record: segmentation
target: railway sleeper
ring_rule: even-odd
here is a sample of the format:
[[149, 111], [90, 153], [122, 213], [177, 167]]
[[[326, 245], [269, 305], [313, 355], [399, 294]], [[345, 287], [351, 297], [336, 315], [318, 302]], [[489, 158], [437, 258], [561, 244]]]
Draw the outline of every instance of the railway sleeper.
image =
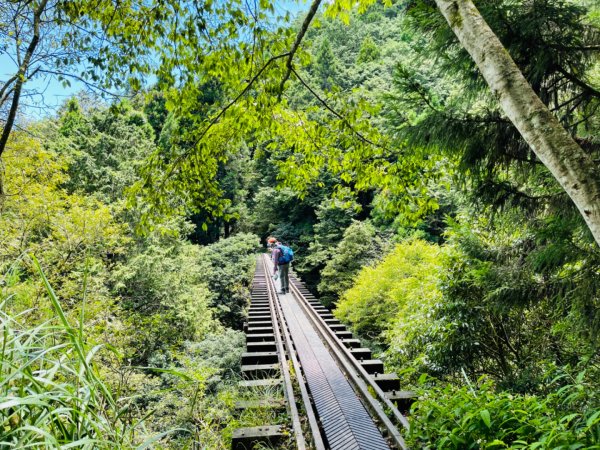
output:
[[270, 311], [270, 304], [268, 303], [251, 303], [249, 310], [250, 311], [256, 311], [265, 310]]
[[410, 410], [411, 405], [416, 400], [416, 396], [415, 392], [411, 391], [404, 391], [396, 390], [394, 391], [385, 393], [386, 397], [391, 401], [395, 403], [399, 411], [403, 414], [407, 414]]
[[261, 342], [250, 342], [246, 344], [247, 351], [252, 353], [257, 352], [274, 352], [277, 350], [275, 341], [263, 341]]
[[281, 443], [285, 436], [282, 425], [270, 425], [268, 426], [252, 427], [235, 429], [233, 432], [232, 441], [232, 450], [246, 450], [254, 448], [259, 445], [272, 447]]
[[253, 334], [260, 334], [271, 333], [271, 335], [274, 331], [273, 326], [261, 327], [256, 327], [252, 326], [247, 328], [246, 332], [248, 335]]
[[247, 330], [252, 327], [252, 328], [263, 327], [273, 327], [273, 324], [271, 320], [262, 320], [252, 321], [248, 319], [244, 322], [243, 327], [243, 329], [246, 334]]
[[329, 327], [331, 329], [335, 332], [340, 331], [344, 331], [347, 329], [346, 326], [340, 323], [338, 324], [330, 324]]
[[351, 338], [342, 338], [341, 341], [345, 346], [352, 349], [360, 347], [361, 343], [359, 339]]
[[249, 316], [247, 320], [248, 322], [267, 321], [272, 321], [272, 318], [270, 314], [256, 314], [258, 315], [253, 315]]
[[252, 313], [249, 313], [247, 317], [247, 321], [250, 322], [258, 320], [272, 320], [272, 316], [271, 316], [266, 312], [256, 312]]
[[253, 321], [249, 323], [249, 326], [256, 327], [263, 327], [272, 326], [272, 320], [256, 320], [258, 321]]
[[246, 341], [249, 342], [261, 342], [272, 341], [276, 338], [275, 337], [273, 333], [266, 333], [258, 334], [260, 333], [256, 333], [254, 334], [250, 334], [246, 335]]
[[372, 359], [372, 353], [370, 349], [361, 347], [357, 347], [350, 350], [351, 354], [359, 361], [364, 360], [368, 360]]
[[382, 361], [378, 359], [372, 359], [370, 360], [366, 360], [360, 361], [361, 366], [364, 368], [367, 373], [372, 375], [375, 374], [383, 374], [384, 372], [384, 366]]
[[268, 308], [270, 307], [270, 303], [268, 301], [266, 302], [261, 301], [259, 302], [251, 302], [250, 307], [252, 309]]
[[281, 410], [285, 409], [285, 400], [265, 399], [261, 400], [247, 400], [239, 401], [235, 402], [234, 408], [237, 410], [256, 409], [268, 409]]
[[245, 379], [264, 379], [276, 377], [280, 375], [280, 369], [279, 364], [273, 364], [245, 365], [241, 366], [242, 377]]
[[258, 303], [260, 304], [255, 303], [251, 303], [250, 307], [248, 311], [249, 312], [253, 311], [252, 312], [264, 310], [265, 311], [270, 312], [270, 304], [268, 303]]
[[385, 374], [385, 373], [378, 374], [372, 375], [372, 378], [381, 389], [386, 392], [395, 391], [400, 391], [400, 380], [396, 373]]
[[281, 378], [267, 378], [263, 379], [244, 380], [239, 382], [238, 384], [240, 388], [252, 389], [271, 388], [278, 388], [282, 386], [283, 382]]
[[263, 364], [271, 364], [276, 363], [280, 360], [276, 351], [267, 351], [265, 352], [246, 352], [242, 353], [242, 365]]
[[344, 339], [349, 340], [354, 337], [350, 331], [335, 331], [336, 336], [340, 339]]

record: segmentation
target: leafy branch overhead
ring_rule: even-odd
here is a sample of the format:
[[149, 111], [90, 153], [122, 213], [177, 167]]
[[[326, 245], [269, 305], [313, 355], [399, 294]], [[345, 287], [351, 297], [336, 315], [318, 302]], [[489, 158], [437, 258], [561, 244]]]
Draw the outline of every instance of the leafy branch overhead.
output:
[[[229, 57], [219, 48], [204, 56], [211, 64], [207, 67], [197, 67], [197, 73], [217, 79], [224, 98], [233, 98], [223, 106], [221, 102], [214, 102], [215, 112], [198, 122], [197, 130], [181, 137], [188, 149], [174, 151], [168, 159], [168, 168], [159, 168], [164, 159], [155, 158], [146, 173], [145, 186], [160, 190], [160, 195], [150, 194], [150, 202], [160, 214], [166, 214], [173, 205], [155, 200], [165, 192], [185, 192], [189, 200], [178, 205], [193, 211], [205, 198], [183, 175], [187, 170], [181, 166], [183, 158], [192, 159], [191, 152], [202, 155], [201, 160], [223, 161], [226, 147], [230, 152], [243, 137], [252, 136], [253, 141], [268, 140], [281, 141], [278, 150], [292, 151], [294, 164], [300, 172], [286, 171], [281, 175], [283, 180], [301, 191], [314, 179], [315, 170], [303, 164], [298, 165], [299, 159], [311, 158], [310, 153], [331, 153], [325, 158], [328, 162], [340, 159], [332, 148], [339, 148], [345, 153], [340, 162], [347, 173], [343, 176], [353, 189], [374, 186], [392, 172], [398, 185], [416, 185], [405, 190], [400, 202], [413, 205], [414, 190], [423, 191], [425, 177], [412, 175], [410, 171], [396, 169], [403, 152], [396, 150], [404, 144], [396, 141], [390, 150], [381, 140], [368, 138], [359, 128], [373, 120], [363, 103], [359, 109], [346, 108], [342, 99], [339, 106], [341, 113], [310, 87], [293, 63], [305, 35], [317, 12], [320, 2], [314, 1], [293, 40], [289, 30], [283, 39], [278, 34], [269, 34], [267, 41], [253, 40], [252, 46], [244, 42]], [[453, 1], [435, 3], [463, 45], [471, 55], [507, 117], [519, 131], [538, 159], [547, 167], [576, 205], [596, 240], [600, 243], [600, 207], [597, 201], [600, 190], [596, 166], [592, 159], [568, 133], [534, 91], [471, 1]], [[293, 73], [298, 83], [310, 92], [325, 109], [325, 114], [315, 110], [295, 110], [292, 99], [282, 103], [286, 82]], [[197, 108], [192, 99], [198, 97], [198, 79], [193, 84], [177, 91], [176, 116], [191, 118]], [[314, 128], [318, 133], [292, 133], [287, 126], [282, 135], [276, 135], [272, 123], [287, 115], [281, 108], [293, 109], [299, 120], [294, 126], [306, 130]], [[215, 165], [204, 171], [195, 164], [187, 174], [200, 177], [196, 185], [208, 186], [215, 192], [214, 182]], [[366, 146], [377, 146], [383, 155], [374, 159], [393, 163], [376, 167], [372, 164], [366, 175], [357, 169], [357, 160], [368, 164], [374, 151]], [[242, 88], [238, 80], [230, 78], [230, 68], [240, 66], [252, 76]], [[228, 135], [208, 131], [227, 113], [233, 118], [228, 127]], [[340, 14], [352, 8], [353, 3], [335, 2], [329, 8], [329, 14]], [[257, 25], [256, 21], [241, 24], [248, 27], [248, 35], [254, 35]], [[208, 206], [217, 215], [224, 209], [216, 204]], [[298, 60], [305, 65], [311, 62], [299, 52]], [[475, 38], [483, 32], [490, 38], [482, 41]], [[371, 3], [361, 2], [360, 9], [366, 11]], [[161, 180], [152, 180], [152, 173], [160, 173]], [[376, 127], [367, 127], [371, 134], [378, 135]], [[256, 73], [252, 68], [260, 61], [264, 61]], [[540, 121], [547, 125], [543, 129], [536, 125]], [[332, 128], [342, 133], [327, 134]], [[587, 92], [592, 96], [595, 89], [589, 88]], [[292, 143], [290, 136], [298, 137]], [[354, 139], [344, 135], [354, 135]]]
[[[130, 0], [115, 7], [111, 4], [64, 3], [50, 4], [43, 0], [39, 3], [19, 2], [8, 4], [0, 10], [4, 23], [14, 23], [14, 30], [4, 35], [4, 44], [13, 48], [16, 73], [3, 84], [0, 100], [10, 106], [0, 140], [0, 156], [5, 147], [16, 117], [22, 90], [30, 78], [55, 76], [66, 81], [71, 77], [105, 94], [112, 87], [140, 88], [142, 77], [156, 74], [159, 89], [170, 89], [168, 105], [176, 119], [191, 122], [186, 130], [171, 136], [172, 141], [150, 158], [143, 182], [132, 189], [132, 197], [146, 196], [152, 209], [162, 216], [170, 209], [195, 211], [206, 206], [216, 215], [223, 214], [226, 205], [218, 199], [219, 190], [214, 181], [215, 169], [239, 143], [240, 137], [253, 135], [255, 140], [279, 138], [265, 135], [281, 107], [294, 108], [290, 102], [282, 102], [286, 82], [292, 76], [313, 95], [332, 117], [311, 111], [300, 111], [302, 124], [313, 121], [321, 128], [338, 129], [358, 137], [362, 144], [342, 142], [334, 135], [326, 140], [322, 131], [318, 149], [297, 141], [287, 148], [303, 147], [305, 152], [327, 150], [331, 147], [347, 146], [350, 154], [363, 144], [380, 146], [385, 160], [397, 160], [402, 142], [395, 142], [391, 151], [379, 140], [370, 138], [359, 129], [362, 121], [372, 121], [371, 117], [346, 107], [325, 102], [300, 73], [310, 62], [310, 55], [301, 46], [318, 12], [321, 2], [314, 0], [297, 31], [285, 23], [290, 18], [276, 16], [273, 3], [250, 4], [239, 0], [188, 5], [175, 0], [148, 4]], [[470, 0], [440, 1], [435, 4], [481, 72], [509, 120], [514, 124], [539, 160], [547, 167], [576, 205], [596, 240], [600, 242], [600, 218], [598, 174], [593, 161], [570, 136], [539, 97]], [[557, 71], [563, 78], [576, 85], [588, 96], [594, 97], [598, 91], [587, 80], [576, 77], [571, 67], [561, 67]], [[338, 1], [328, 5], [327, 13], [348, 21], [354, 2]], [[210, 129], [227, 115], [237, 126], [227, 136]], [[219, 95], [208, 102], [202, 96], [203, 87], [216, 83]], [[351, 164], [349, 170], [354, 184], [367, 186], [374, 181], [355, 173]], [[577, 48], [585, 54], [595, 42], [575, 42], [558, 48]], [[420, 1], [407, 4], [408, 10], [430, 8], [429, 2]], [[357, 2], [359, 12], [367, 12], [373, 1]], [[414, 180], [398, 178], [400, 184], [413, 184]], [[535, 124], [537, 119], [547, 125], [543, 130]], [[476, 38], [483, 33], [490, 38], [483, 40]], [[316, 138], [304, 135], [302, 141]], [[576, 97], [574, 107], [582, 105]]]
[[[237, 401], [281, 404], [283, 393], [278, 388], [252, 393], [242, 389], [240, 359], [246, 350], [243, 329], [252, 289], [257, 257], [270, 235], [294, 248], [293, 270], [317, 299], [384, 362], [386, 373], [398, 373], [400, 388], [418, 393], [409, 411], [410, 431], [403, 435], [409, 448], [597, 448], [600, 443], [600, 253], [589, 224], [571, 198], [573, 191], [592, 193], [600, 157], [600, 8], [588, 0], [441, 0], [312, 2], [294, 19], [269, 0], [225, 0], [190, 3], [175, 0], [71, 1], [16, 0], [0, 3], [0, 60], [10, 68], [0, 75], [0, 119], [8, 139], [1, 158], [0, 227], [0, 322], [3, 351], [0, 357], [0, 447], [230, 449], [233, 428], [287, 423], [288, 416], [263, 408], [237, 409]], [[53, 110], [36, 102], [51, 97], [37, 87], [62, 81], [84, 89]]]
[[[176, 211], [195, 211], [204, 207], [216, 215], [224, 214], [228, 200], [219, 198], [215, 175], [218, 168], [244, 141], [260, 146], [260, 142], [269, 142], [266, 148], [271, 152], [293, 151], [291, 157], [281, 163], [280, 175], [282, 182], [302, 193], [315, 181], [319, 173], [316, 166], [340, 174], [346, 186], [340, 185], [340, 193], [350, 188], [368, 189], [380, 179], [394, 195], [404, 192], [411, 197], [419, 189], [417, 179], [411, 175], [406, 163], [398, 164], [403, 152], [387, 148], [384, 136], [370, 122], [380, 108], [364, 100], [347, 101], [334, 93], [318, 93], [305, 80], [294, 63], [294, 56], [303, 67], [310, 63], [310, 55], [300, 47], [321, 2], [315, 0], [296, 33], [278, 28], [277, 32], [264, 34], [265, 25], [254, 21], [244, 24], [236, 35], [253, 35], [252, 45], [242, 41], [237, 52], [230, 52], [231, 46], [220, 43], [203, 56], [202, 61], [196, 68], [197, 78], [172, 91], [169, 101], [173, 117], [188, 124], [184, 130], [170, 136], [171, 141], [152, 156], [144, 170], [143, 178], [131, 191], [134, 202], [147, 202], [151, 207], [142, 226], [151, 226], [150, 219]], [[293, 107], [294, 99], [285, 94], [284, 87], [291, 75], [317, 100], [323, 111], [318, 107], [301, 110]], [[219, 96], [206, 102], [202, 90], [213, 83], [218, 86]], [[406, 181], [394, 184], [391, 178], [400, 179], [399, 173], [405, 175]], [[238, 72], [249, 74], [247, 79], [239, 79]], [[240, 70], [231, 75], [232, 66]], [[365, 161], [371, 161], [366, 168]]]

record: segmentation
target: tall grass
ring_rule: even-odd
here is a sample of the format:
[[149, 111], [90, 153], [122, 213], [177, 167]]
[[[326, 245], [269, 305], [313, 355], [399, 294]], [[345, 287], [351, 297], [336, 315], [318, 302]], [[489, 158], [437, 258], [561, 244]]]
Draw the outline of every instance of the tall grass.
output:
[[[0, 448], [12, 448], [16, 449], [35, 448], [88, 449], [135, 448], [137, 430], [143, 422], [129, 423], [123, 420], [127, 407], [121, 407], [94, 368], [93, 359], [102, 346], [89, 347], [85, 344], [83, 333], [83, 313], [77, 328], [71, 326], [55, 294], [38, 263], [34, 260], [57, 318], [37, 326], [27, 325], [24, 319], [28, 311], [12, 317], [6, 311], [6, 298], [0, 301]], [[162, 434], [138, 444], [136, 448], [143, 449], [160, 439]]]

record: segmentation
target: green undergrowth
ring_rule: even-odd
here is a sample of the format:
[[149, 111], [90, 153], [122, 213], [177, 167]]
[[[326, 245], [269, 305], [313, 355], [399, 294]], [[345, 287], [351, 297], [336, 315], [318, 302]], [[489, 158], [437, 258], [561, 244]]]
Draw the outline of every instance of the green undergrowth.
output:
[[[597, 354], [587, 348], [576, 327], [577, 311], [547, 317], [552, 301], [518, 303], [517, 290], [521, 289], [526, 300], [543, 279], [523, 269], [523, 265], [497, 268], [489, 262], [496, 250], [479, 236], [475, 236], [468, 230], [460, 229], [456, 232], [465, 233], [471, 247], [438, 246], [421, 240], [411, 239], [401, 242], [376, 265], [363, 268], [354, 281], [353, 287], [344, 293], [335, 312], [337, 317], [352, 327], [375, 351], [373, 355], [385, 360], [387, 373], [395, 372], [401, 378], [401, 389], [415, 389], [419, 395], [410, 412], [411, 431], [408, 440], [411, 448], [438, 449], [600, 449], [600, 407]], [[522, 285], [515, 288], [514, 281], [518, 276]], [[479, 248], [478, 259], [469, 256]]]
[[419, 390], [419, 398], [412, 407], [410, 416], [411, 428], [409, 439], [411, 448], [438, 449], [600, 449], [600, 398], [590, 383], [586, 382], [586, 372], [582, 372], [574, 380], [565, 374], [560, 375], [551, 382], [557, 388], [546, 396], [536, 395], [513, 394], [497, 389], [489, 378], [482, 377], [475, 383], [468, 382], [461, 387], [447, 383], [431, 385], [431, 381], [422, 376], [423, 384]]
[[151, 448], [170, 449], [199, 448], [215, 450], [230, 449], [232, 432], [235, 428], [289, 423], [285, 410], [251, 409], [236, 411], [234, 402], [242, 400], [283, 400], [281, 388], [266, 388], [241, 391], [239, 387], [239, 356], [234, 349], [241, 349], [240, 333], [232, 330], [208, 336], [201, 342], [188, 344], [185, 354], [179, 356], [177, 364], [163, 367], [120, 367], [118, 374], [110, 373], [110, 357], [119, 358], [118, 351], [108, 345], [90, 345], [85, 332], [87, 325], [84, 321], [85, 299], [78, 323], [67, 315], [60, 301], [36, 261], [35, 264], [55, 317], [37, 325], [28, 322], [30, 309], [15, 314], [7, 306], [13, 297], [5, 294], [0, 303], [0, 448], [12, 449], [33, 448], [56, 449], [138, 449]]
[[17, 449], [28, 448], [103, 448], [107, 449], [146, 448], [163, 436], [157, 435], [141, 442], [143, 418], [132, 421], [127, 420], [127, 402], [114, 397], [94, 366], [94, 359], [103, 346], [88, 347], [85, 342], [83, 320], [75, 327], [70, 324], [54, 292], [36, 262], [58, 320], [50, 320], [34, 327], [28, 326], [22, 319], [28, 311], [15, 316], [8, 315], [5, 310], [6, 298], [0, 305], [0, 424], [0, 447]]
[[[285, 406], [283, 393], [281, 385], [280, 387], [240, 388], [234, 388], [220, 396], [226, 407], [231, 413], [230, 419], [222, 431], [222, 436], [225, 442], [230, 442], [235, 429], [241, 428], [271, 425], [280, 425], [284, 426], [284, 430], [289, 430], [290, 419], [285, 408], [249, 408], [241, 410], [235, 410], [235, 403], [239, 401], [269, 401], [280, 402]], [[289, 441], [292, 437], [290, 432], [282, 444], [275, 448], [288, 448]], [[254, 447], [263, 449], [270, 448], [263, 445], [258, 445]]]

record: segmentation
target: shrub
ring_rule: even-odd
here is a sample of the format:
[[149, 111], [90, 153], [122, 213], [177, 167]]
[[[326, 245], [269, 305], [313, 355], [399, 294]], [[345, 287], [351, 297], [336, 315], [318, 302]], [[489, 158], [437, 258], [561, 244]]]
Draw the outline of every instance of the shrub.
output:
[[245, 308], [249, 301], [249, 291], [248, 287], [252, 282], [256, 260], [256, 253], [259, 247], [259, 236], [247, 233], [240, 233], [231, 237], [200, 248], [197, 263], [197, 269], [201, 275], [201, 279], [208, 287], [213, 294], [211, 305], [214, 309], [215, 316], [226, 326], [241, 329]]
[[393, 251], [378, 265], [364, 268], [357, 277], [354, 286], [344, 294], [335, 312], [336, 316], [346, 323], [350, 323], [354, 330], [363, 335], [382, 343], [391, 343], [395, 354], [400, 358], [407, 352], [412, 340], [421, 334], [428, 321], [428, 314], [433, 305], [441, 299], [441, 293], [439, 289], [443, 250], [439, 247], [420, 240], [410, 240], [397, 245]]
[[205, 275], [198, 263], [201, 253], [199, 247], [182, 241], [174, 240], [173, 244], [168, 246], [159, 242], [146, 245], [144, 249], [116, 267], [112, 272], [113, 290], [119, 297], [121, 307], [125, 312], [124, 319], [127, 323], [131, 341], [128, 350], [132, 353], [131, 358], [135, 364], [146, 365], [153, 353], [180, 347], [185, 340], [201, 340], [207, 332], [214, 330], [218, 323], [213, 317], [209, 304], [214, 295], [209, 290], [204, 280]]
[[[584, 373], [569, 383], [558, 386], [557, 390], [545, 397], [529, 395], [512, 394], [505, 391], [497, 391], [489, 378], [480, 378], [477, 386], [469, 385], [459, 387], [449, 384], [437, 386], [421, 392], [419, 399], [413, 406], [411, 412], [411, 429], [408, 440], [410, 448], [437, 449], [499, 449], [503, 448], [524, 449], [583, 449], [600, 448], [600, 404], [595, 390], [584, 381]], [[555, 379], [555, 383], [564, 383], [566, 376]]]
[[94, 367], [94, 357], [102, 346], [88, 348], [85, 343], [83, 322], [76, 328], [70, 325], [58, 300], [43, 274], [47, 292], [58, 319], [35, 326], [28, 326], [21, 321], [23, 314], [13, 318], [4, 311], [5, 298], [0, 305], [0, 448], [60, 448], [68, 444], [69, 448], [132, 449], [141, 420], [128, 423], [121, 419], [126, 416], [127, 407], [115, 398]]
[[325, 267], [321, 272], [321, 281], [318, 287], [321, 301], [326, 305], [334, 304], [343, 292], [351, 287], [355, 277], [362, 267], [376, 260], [381, 257], [385, 245], [377, 235], [375, 228], [368, 222], [354, 221], [344, 232], [343, 238], [335, 248], [330, 248], [321, 252], [321, 256], [326, 263]]

